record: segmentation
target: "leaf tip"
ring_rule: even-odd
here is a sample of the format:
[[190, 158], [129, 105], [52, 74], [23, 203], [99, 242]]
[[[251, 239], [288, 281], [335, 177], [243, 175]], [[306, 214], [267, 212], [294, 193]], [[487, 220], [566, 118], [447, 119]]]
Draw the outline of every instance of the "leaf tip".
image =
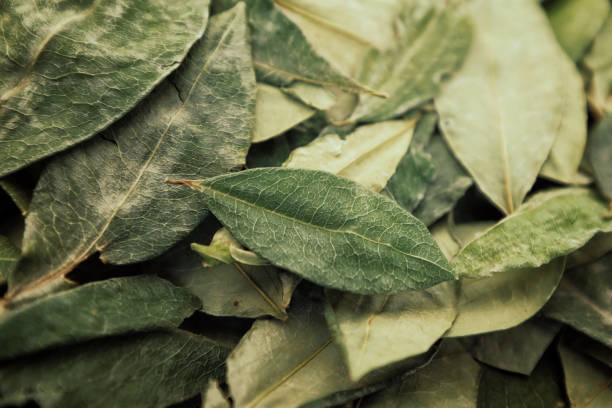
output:
[[186, 180], [170, 179], [166, 178], [165, 181], [167, 183], [172, 184], [185, 185], [193, 189], [198, 190], [202, 190], [202, 185], [198, 182], [194, 180]]

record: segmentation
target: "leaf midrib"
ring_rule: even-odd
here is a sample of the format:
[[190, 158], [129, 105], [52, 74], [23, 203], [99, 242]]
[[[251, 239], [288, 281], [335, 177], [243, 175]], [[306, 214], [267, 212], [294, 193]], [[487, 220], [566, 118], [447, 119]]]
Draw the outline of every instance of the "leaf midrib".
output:
[[[186, 97], [181, 105], [172, 116], [166, 127], [160, 136], [158, 141], [148, 158], [141, 168], [133, 182], [121, 201], [110, 215], [107, 221], [98, 234], [87, 247], [83, 246], [73, 253], [69, 260], [62, 264], [51, 273], [43, 276], [15, 292], [12, 291], [5, 296], [5, 301], [9, 299], [14, 298], [16, 294], [31, 290], [68, 273], [77, 265], [83, 261], [91, 254], [95, 247], [102, 238], [123, 206], [136, 188], [145, 172], [156, 155], [161, 145], [178, 115], [184, 111], [190, 100], [194, 90], [208, 66], [224, 43], [234, 24], [239, 15], [237, 14], [228, 25], [216, 47], [205, 62], [193, 83]], [[105, 248], [98, 248], [100, 252]]]

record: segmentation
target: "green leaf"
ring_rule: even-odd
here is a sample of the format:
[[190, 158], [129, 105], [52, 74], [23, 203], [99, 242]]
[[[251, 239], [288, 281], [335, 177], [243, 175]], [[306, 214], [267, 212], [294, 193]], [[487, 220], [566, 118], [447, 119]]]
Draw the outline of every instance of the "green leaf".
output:
[[546, 7], [546, 11], [550, 20], [550, 23], [560, 44], [573, 61], [579, 61], [602, 26], [610, 10], [610, 5], [609, 0], [556, 0]]
[[536, 267], [547, 263], [553, 259], [567, 254], [579, 248], [599, 231], [609, 231], [612, 227], [609, 220], [603, 219], [606, 208], [597, 195], [590, 190], [578, 188], [567, 188], [547, 191], [536, 194], [513, 215], [503, 219], [497, 224], [466, 245], [453, 260], [452, 264], [460, 276], [475, 277], [489, 276], [494, 273], [510, 271], [521, 268]]
[[124, 406], [135, 407], [165, 407], [201, 393], [210, 378], [220, 376], [227, 351], [209, 339], [179, 330], [171, 331], [159, 331], [128, 336], [105, 338], [75, 346], [63, 348], [27, 359], [17, 359], [3, 365], [0, 369], [0, 404], [6, 405], [15, 404], [21, 405], [30, 400], [34, 400], [43, 408], [60, 407], [64, 408]]
[[20, 255], [20, 250], [14, 246], [8, 238], [0, 234], [0, 284], [6, 281], [9, 275], [15, 267], [19, 259]]
[[178, 3], [159, 0], [112, 2], [98, 0], [62, 2], [60, 6], [54, 2], [28, 2], [20, 0], [6, 0], [1, 5], [3, 44], [0, 54], [0, 163], [0, 176], [10, 173], [35, 161], [83, 141], [114, 122], [144, 97], [165, 77], [177, 67], [195, 41], [202, 36], [208, 16], [208, 0], [192, 0]]
[[475, 408], [478, 392], [478, 382], [481, 368], [457, 341], [446, 339], [437, 355], [430, 364], [402, 382], [397, 382], [381, 392], [365, 398], [360, 407], [365, 408], [386, 408], [407, 407], [434, 408], [444, 407], [463, 408]]
[[22, 261], [9, 280], [9, 298], [62, 280], [66, 273], [95, 252], [99, 252], [104, 262], [122, 264], [142, 261], [160, 254], [187, 234], [206, 216], [201, 195], [187, 190], [179, 190], [165, 183], [165, 177], [206, 177], [216, 175], [243, 165], [249, 144], [254, 106], [255, 84], [248, 49], [244, 8], [243, 4], [211, 20], [205, 37], [194, 46], [184, 64], [171, 78], [160, 85], [138, 108], [96, 140], [66, 154], [51, 163], [39, 181], [26, 222]]
[[594, 176], [599, 190], [606, 199], [612, 202], [612, 115], [608, 115], [599, 123], [589, 139], [589, 148], [588, 150], [590, 163], [592, 167]]
[[529, 377], [509, 373], [484, 366], [478, 389], [478, 408], [502, 407], [507, 408], [546, 408], [565, 407], [562, 390], [556, 369], [556, 361], [549, 356], [541, 361]]
[[429, 359], [421, 357], [407, 360], [398, 366], [375, 373], [357, 382], [350, 379], [349, 374], [341, 353], [327, 327], [323, 315], [323, 309], [321, 300], [314, 301], [301, 294], [296, 296], [287, 321], [257, 320], [227, 359], [227, 380], [236, 408], [247, 407], [323, 407], [336, 405], [383, 388], [386, 381], [396, 377], [409, 370], [424, 364]]
[[215, 380], [210, 380], [207, 387], [205, 392], [202, 395], [202, 408], [231, 408], [230, 404], [221, 390], [217, 381]]
[[612, 275], [609, 271], [609, 266], [612, 259], [612, 253], [595, 262], [567, 271], [557, 290], [543, 311], [545, 315], [567, 324], [604, 343], [612, 348], [612, 298], [608, 295], [612, 284]]
[[21, 212], [24, 217], [27, 215], [31, 199], [32, 192], [22, 186], [17, 178], [13, 176], [8, 176], [0, 179], [0, 187], [10, 196], [12, 200]]
[[443, 86], [436, 103], [440, 115], [442, 131], [452, 150], [473, 177], [482, 192], [505, 214], [513, 213], [520, 205], [533, 184], [552, 147], [565, 111], [567, 94], [558, 90], [565, 88], [568, 71], [565, 66], [570, 62], [557, 43], [539, 4], [531, 0], [517, 0], [510, 3], [502, 0], [478, 0], [470, 3], [471, 14], [475, 28], [473, 44], [462, 68]]
[[436, 2], [432, 5], [429, 1], [414, 0], [409, 2], [402, 11], [400, 21], [397, 25], [400, 37], [396, 46], [384, 51], [374, 50], [367, 55], [358, 77], [361, 82], [375, 89], [388, 93], [389, 97], [384, 100], [365, 95], [360, 97], [360, 102], [350, 119], [354, 121], [377, 121], [394, 118], [436, 96], [443, 81], [458, 69], [468, 53], [471, 41], [471, 24], [457, 5], [449, 5], [444, 2]]
[[326, 311], [326, 317], [331, 330], [342, 350], [351, 378], [357, 380], [376, 369], [426, 352], [451, 326], [456, 316], [455, 291], [455, 281], [440, 284], [424, 291], [412, 291], [391, 295], [380, 295], [370, 296], [345, 293], [328, 293], [329, 305]]
[[508, 371], [525, 375], [530, 375], [542, 356], [561, 328], [561, 324], [545, 319], [531, 319], [514, 328], [463, 339], [462, 342], [467, 345], [469, 350], [476, 359], [493, 367]]
[[583, 408], [604, 408], [612, 406], [612, 370], [604, 365], [571, 349], [565, 343], [560, 343], [559, 348], [559, 352], [563, 368], [567, 393], [572, 407]]
[[408, 211], [413, 212], [414, 210], [423, 199], [429, 186], [436, 179], [436, 169], [429, 154], [417, 151], [411, 151], [402, 158], [397, 167], [395, 172], [388, 182], [385, 188], [385, 192], [399, 204], [403, 208]]
[[255, 128], [252, 139], [253, 143], [265, 141], [282, 133], [309, 118], [315, 114], [316, 110], [287, 95], [278, 88], [258, 82], [257, 87]]
[[221, 228], [216, 232], [211, 241], [210, 245], [204, 245], [193, 243], [191, 245], [191, 249], [198, 253], [204, 259], [203, 264], [204, 267], [209, 267], [221, 264], [230, 264], [234, 262], [250, 265], [269, 265], [268, 261], [260, 257], [256, 254], [243, 248], [240, 244], [231, 234], [227, 229]]
[[577, 266], [583, 265], [594, 261], [600, 258], [604, 255], [612, 250], [612, 233], [608, 232], [609, 233], [598, 233], [582, 247], [568, 255], [567, 262], [568, 269]]
[[416, 120], [400, 120], [396, 121], [388, 121], [359, 127], [353, 132], [343, 138], [334, 132], [320, 136], [307, 145], [294, 150], [283, 166], [289, 168], [296, 168], [326, 171], [352, 180], [374, 191], [381, 191], [389, 179], [397, 169], [398, 164], [408, 149], [412, 138]]
[[251, 37], [253, 60], [258, 80], [278, 86], [288, 85], [294, 81], [300, 81], [327, 87], [336, 87], [346, 91], [355, 93], [366, 92], [380, 95], [379, 93], [357, 83], [339, 72], [314, 50], [300, 29], [277, 8], [272, 0], [248, 1], [248, 18]]
[[74, 343], [105, 336], [161, 328], [171, 328], [176, 327], [201, 306], [199, 300], [183, 289], [178, 288], [166, 281], [153, 276], [135, 276], [137, 277], [116, 278], [88, 284], [48, 296], [12, 310], [0, 311], [0, 341], [3, 346], [0, 350], [0, 360], [6, 359], [60, 345]]
[[584, 64], [590, 71], [592, 76], [588, 94], [590, 105], [598, 116], [603, 116], [605, 112], [612, 113], [612, 52], [609, 45], [612, 40], [612, 13], [610, 13], [607, 18], [601, 30], [597, 35], [590, 50], [584, 58]]
[[473, 184], [473, 180], [451, 153], [441, 136], [436, 134], [432, 138], [431, 142], [425, 147], [425, 152], [431, 156], [433, 165], [436, 171], [436, 175], [433, 181], [427, 188], [423, 198], [413, 212], [413, 214], [427, 225], [431, 224], [447, 213], [464, 194], [467, 189]]
[[442, 253], [423, 224], [391, 201], [351, 181], [324, 172], [300, 169], [268, 168], [250, 170], [199, 181], [177, 181], [202, 192], [211, 211], [240, 242], [275, 265], [289, 270], [305, 278], [325, 286], [365, 294], [389, 293], [412, 289], [423, 289], [455, 277]]
[[326, 110], [332, 108], [336, 102], [336, 98], [333, 91], [323, 87], [303, 82], [297, 82], [281, 89], [283, 92], [298, 99], [303, 103], [313, 108], [321, 110]]
[[563, 337], [563, 342], [570, 347], [583, 353], [601, 362], [610, 368], [612, 368], [612, 348], [609, 347], [577, 331], [571, 331]]

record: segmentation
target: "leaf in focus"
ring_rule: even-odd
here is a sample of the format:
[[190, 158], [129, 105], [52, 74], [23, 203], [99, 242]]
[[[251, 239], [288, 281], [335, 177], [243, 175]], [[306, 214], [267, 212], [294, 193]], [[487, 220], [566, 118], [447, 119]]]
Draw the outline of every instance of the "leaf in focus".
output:
[[560, 377], [560, 373], [557, 372], [557, 362], [549, 355], [543, 358], [529, 377], [510, 373], [484, 366], [478, 389], [478, 408], [490, 408], [494, 407], [515, 408], [535, 407], [550, 408], [565, 407]]
[[609, 231], [612, 227], [611, 222], [603, 217], [608, 208], [593, 191], [580, 188], [563, 188], [537, 193], [514, 214], [503, 219], [497, 224], [463, 247], [452, 263], [459, 276], [472, 277], [484, 277], [496, 273], [543, 265], [558, 257], [565, 255], [581, 247], [599, 231]]
[[253, 144], [265, 141], [282, 133], [309, 118], [315, 114], [316, 110], [287, 95], [279, 88], [263, 83], [257, 83], [257, 89], [255, 123], [255, 128], [252, 139]]
[[6, 237], [0, 234], [0, 284], [4, 283], [7, 279], [9, 275], [15, 267], [19, 259], [20, 255], [20, 250], [12, 244], [10, 240]]
[[50, 163], [38, 183], [26, 222], [22, 260], [9, 279], [9, 298], [61, 280], [72, 269], [96, 251], [105, 263], [122, 264], [142, 261], [160, 254], [189, 233], [206, 215], [202, 198], [196, 192], [178, 189], [165, 183], [165, 177], [197, 178], [216, 175], [243, 165], [248, 147], [253, 121], [255, 89], [254, 77], [248, 50], [244, 8], [242, 4], [211, 19], [205, 37], [193, 47], [185, 62], [169, 80], [164, 82], [136, 109], [94, 141], [69, 152]]
[[410, 212], [414, 210], [423, 199], [429, 186], [436, 179], [436, 169], [430, 155], [426, 153], [417, 151], [410, 151], [402, 158], [397, 167], [395, 172], [388, 182], [385, 188], [385, 192], [398, 203], [401, 207]]
[[591, 135], [589, 139], [588, 155], [595, 179], [599, 190], [608, 201], [612, 202], [612, 115], [607, 115], [597, 126]]
[[0, 368], [0, 405], [22, 405], [31, 400], [37, 402], [41, 408], [65, 408], [127, 406], [136, 408], [165, 407], [199, 394], [204, 388], [211, 377], [217, 378], [222, 375], [224, 360], [228, 351], [205, 337], [180, 330], [160, 331], [100, 339], [74, 346], [57, 349], [52, 352], [15, 360], [3, 364]]
[[361, 82], [377, 90], [386, 92], [389, 96], [386, 100], [367, 95], [361, 95], [359, 104], [351, 117], [352, 121], [370, 122], [390, 119], [402, 114], [436, 96], [442, 83], [460, 67], [468, 52], [471, 41], [471, 24], [458, 5], [440, 1], [433, 2], [421, 0], [413, 0], [408, 2], [402, 11], [397, 26], [399, 39], [393, 48], [383, 51], [373, 50], [366, 57], [358, 77]]
[[69, 344], [100, 337], [161, 328], [174, 328], [201, 306], [198, 299], [183, 289], [174, 286], [165, 280], [151, 276], [135, 276], [105, 280], [88, 284], [48, 296], [12, 310], [8, 309], [0, 311], [0, 342], [3, 346], [0, 350], [0, 360], [6, 359], [60, 345]]
[[343, 353], [351, 378], [358, 380], [376, 369], [426, 352], [451, 326], [456, 316], [455, 291], [455, 281], [441, 283], [424, 291], [412, 291], [389, 295], [377, 295], [371, 296], [346, 293], [328, 293], [329, 305], [326, 311], [326, 319]]
[[612, 41], [612, 13], [610, 13], [607, 18], [602, 28], [595, 38], [592, 47], [583, 60], [584, 64], [590, 71], [592, 75], [588, 96], [590, 104], [598, 116], [603, 116], [605, 112], [612, 113], [612, 51], [610, 45]]
[[243, 248], [239, 242], [235, 239], [227, 229], [221, 228], [216, 232], [211, 241], [210, 245], [204, 245], [193, 243], [191, 245], [191, 249], [198, 253], [203, 259], [203, 267], [209, 267], [221, 264], [230, 264], [234, 262], [250, 265], [267, 265], [270, 263], [254, 253]]
[[413, 214], [425, 224], [430, 225], [452, 209], [456, 202], [464, 195], [466, 190], [473, 184], [473, 180], [456, 159], [451, 152], [443, 139], [440, 135], [435, 134], [425, 149], [425, 153], [430, 155], [432, 159], [432, 163], [436, 171], [435, 179], [426, 189], [424, 197], [413, 211]]
[[470, 173], [482, 192], [505, 214], [513, 213], [520, 205], [533, 184], [552, 147], [565, 111], [567, 94], [558, 90], [564, 89], [567, 78], [568, 57], [562, 52], [539, 5], [531, 0], [515, 0], [510, 3], [502, 0], [477, 0], [469, 4], [474, 27], [473, 42], [468, 56], [462, 67], [443, 87], [436, 101], [442, 131], [453, 152]]
[[555, 0], [545, 7], [550, 21], [551, 26], [560, 44], [573, 61], [579, 61], [602, 26], [608, 15], [610, 8], [610, 4], [609, 0]]
[[427, 366], [401, 382], [397, 382], [379, 393], [366, 397], [360, 407], [365, 408], [387, 408], [408, 407], [433, 408], [445, 407], [462, 408], [475, 408], [478, 392], [478, 384], [481, 368], [465, 350], [457, 340], [445, 340], [442, 345], [440, 350], [431, 363]]
[[423, 224], [395, 203], [352, 181], [325, 172], [301, 169], [263, 168], [249, 170], [198, 181], [179, 181], [201, 192], [207, 199], [208, 208], [240, 242], [275, 265], [286, 269], [323, 286], [364, 294], [372, 294], [398, 292], [410, 289], [424, 289], [446, 280], [455, 279], [442, 253]]
[[111, 2], [99, 0], [50, 2], [32, 2], [21, 0], [8, 0], [1, 3], [3, 45], [0, 57], [0, 176], [10, 173], [35, 161], [67, 148], [94, 135], [122, 116], [177, 67], [195, 41], [202, 36], [208, 17], [208, 0], [190, 0], [178, 3], [158, 0]]
[[562, 362], [567, 393], [572, 407], [583, 408], [609, 408], [612, 404], [612, 369], [572, 349], [566, 343], [559, 343], [559, 352]]
[[332, 133], [320, 136], [307, 145], [294, 150], [283, 166], [287, 168], [296, 168], [326, 171], [349, 179], [377, 192], [383, 189], [395, 171], [402, 158], [408, 149], [413, 136], [416, 120], [396, 120], [376, 123], [359, 127], [353, 132], [343, 138], [339, 134]]
[[215, 380], [210, 380], [207, 387], [205, 392], [202, 395], [202, 403], [201, 408], [231, 408], [230, 404], [221, 390], [217, 381]]
[[469, 350], [476, 359], [490, 366], [507, 371], [526, 375], [530, 375], [542, 356], [561, 328], [560, 324], [550, 320], [533, 318], [513, 328], [462, 339], [463, 344], [468, 346]]
[[548, 317], [553, 318], [569, 325], [593, 338], [602, 342], [612, 348], [612, 299], [610, 295], [610, 288], [612, 284], [612, 275], [609, 268], [612, 257], [611, 253], [599, 260], [589, 264], [577, 267], [567, 271], [554, 295], [545, 307], [543, 313]]

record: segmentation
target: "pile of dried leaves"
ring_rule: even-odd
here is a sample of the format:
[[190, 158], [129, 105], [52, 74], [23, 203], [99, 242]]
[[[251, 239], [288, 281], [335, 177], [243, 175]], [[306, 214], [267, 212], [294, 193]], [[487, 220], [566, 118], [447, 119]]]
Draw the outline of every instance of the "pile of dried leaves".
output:
[[453, 407], [612, 407], [612, 400], [612, 56], [612, 14], [609, 0], [254, 0], [245, 3], [228, 0], [3, 0], [0, 4], [0, 264], [0, 406], [83, 407]]

